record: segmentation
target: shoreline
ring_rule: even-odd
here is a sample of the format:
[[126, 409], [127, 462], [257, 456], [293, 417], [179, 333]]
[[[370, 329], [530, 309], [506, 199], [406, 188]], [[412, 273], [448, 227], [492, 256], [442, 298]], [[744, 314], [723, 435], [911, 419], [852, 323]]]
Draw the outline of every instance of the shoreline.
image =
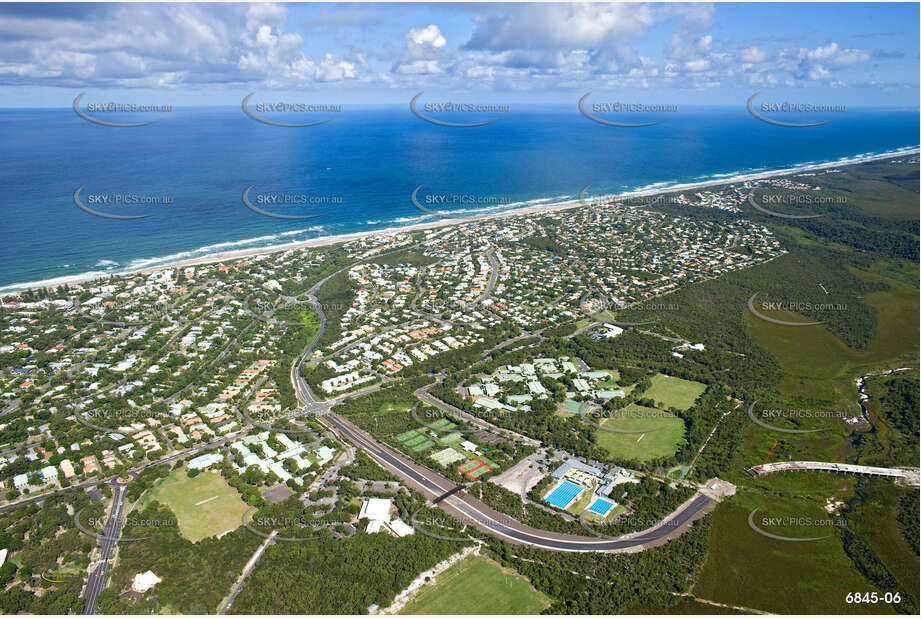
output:
[[[858, 155], [837, 161], [802, 165], [766, 171], [738, 174], [721, 178], [611, 194], [587, 197], [588, 204], [577, 198], [554, 203], [533, 204], [496, 213], [487, 213], [438, 219], [428, 222], [351, 233], [261, 247], [220, 252], [195, 258], [188, 258], [153, 266], [107, 273], [91, 272], [63, 277], [61, 281], [15, 283], [0, 287], [0, 296], [38, 289], [52, 290], [69, 285], [82, 285], [92, 281], [116, 277], [126, 277], [151, 274], [165, 270], [212, 264], [301, 249], [332, 246], [358, 239], [379, 236], [392, 236], [398, 234], [518, 216], [557, 212], [590, 205], [596, 201], [658, 196], [678, 192], [796, 174], [818, 170], [856, 165], [905, 156], [921, 154], [921, 148], [914, 146], [878, 154]], [[538, 201], [545, 202], [554, 198], [544, 198]]]

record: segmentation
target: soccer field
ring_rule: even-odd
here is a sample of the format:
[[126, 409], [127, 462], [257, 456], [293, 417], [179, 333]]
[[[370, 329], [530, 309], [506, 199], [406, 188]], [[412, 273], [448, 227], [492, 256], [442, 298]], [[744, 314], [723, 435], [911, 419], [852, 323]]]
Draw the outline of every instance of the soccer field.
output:
[[651, 399], [664, 408], [674, 408], [680, 410], [688, 410], [694, 402], [705, 390], [706, 386], [698, 382], [686, 380], [657, 373], [651, 380], [651, 386], [642, 396]]
[[549, 598], [533, 588], [525, 578], [510, 569], [504, 569], [498, 564], [482, 556], [471, 555], [457, 563], [436, 577], [434, 585], [425, 585], [400, 614], [538, 614], [551, 603]]
[[244, 503], [236, 489], [228, 485], [220, 474], [204, 471], [194, 478], [188, 478], [184, 467], [174, 471], [151, 489], [143, 496], [137, 509], [141, 508], [153, 501], [157, 501], [168, 506], [176, 516], [181, 534], [186, 538], [194, 542], [235, 529], [242, 524], [242, 517], [250, 507]]
[[[663, 411], [631, 404], [617, 415], [603, 422], [602, 428], [629, 431], [634, 433], [622, 433], [600, 430], [596, 433], [598, 445], [608, 451], [612, 457], [621, 457], [643, 461], [674, 454], [684, 438], [684, 420]], [[644, 434], [641, 430], [650, 430]]]

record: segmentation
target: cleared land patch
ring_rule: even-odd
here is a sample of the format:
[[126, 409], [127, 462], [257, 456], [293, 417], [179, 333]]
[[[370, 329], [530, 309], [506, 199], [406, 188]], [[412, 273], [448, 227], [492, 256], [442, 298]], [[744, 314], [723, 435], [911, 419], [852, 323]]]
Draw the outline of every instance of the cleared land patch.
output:
[[532, 587], [527, 579], [511, 569], [504, 569], [498, 564], [482, 556], [472, 555], [451, 566], [437, 577], [434, 584], [422, 588], [416, 597], [403, 610], [401, 614], [538, 614], [550, 604], [550, 598]]

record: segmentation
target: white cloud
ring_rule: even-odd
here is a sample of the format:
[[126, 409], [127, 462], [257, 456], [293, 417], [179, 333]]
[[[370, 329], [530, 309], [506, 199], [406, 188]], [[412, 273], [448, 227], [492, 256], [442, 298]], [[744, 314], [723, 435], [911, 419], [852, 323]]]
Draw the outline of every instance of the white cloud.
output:
[[355, 78], [357, 73], [354, 62], [326, 53], [317, 61], [304, 54], [304, 40], [299, 34], [286, 31], [287, 7], [273, 4], [233, 5], [131, 4], [81, 9], [85, 12], [71, 11], [62, 15], [35, 18], [13, 15], [0, 19], [0, 55], [5, 61], [0, 67], [0, 82], [84, 87], [88, 86], [163, 87], [185, 85], [246, 83], [252, 85], [298, 85], [312, 81], [335, 81]]
[[[681, 87], [690, 88], [824, 84], [836, 86], [866, 84], [880, 76], [868, 71], [871, 65], [905, 57], [894, 50], [867, 50], [843, 47], [840, 40], [799, 41], [789, 45], [734, 39], [724, 30], [713, 30], [713, 4], [573, 4], [500, 4], [451, 8], [473, 28], [467, 41], [453, 39], [462, 27], [443, 32], [437, 21], [438, 10], [405, 9], [398, 20], [386, 20], [382, 11], [369, 16], [353, 8], [322, 8], [298, 23], [292, 23], [287, 5], [136, 4], [79, 5], [57, 10], [0, 8], [0, 84], [78, 87], [177, 87], [195, 85], [297, 86], [352, 80], [394, 88], [422, 85], [426, 75], [441, 75], [443, 87], [468, 87], [471, 81], [488, 82], [490, 88], [512, 90]], [[421, 14], [429, 18], [405, 25], [404, 18]], [[319, 41], [331, 41], [335, 48], [327, 49]]]
[[741, 58], [744, 63], [753, 64], [760, 64], [766, 61], [769, 56], [767, 53], [756, 46], [751, 46], [746, 48], [742, 51]]
[[581, 49], [596, 49], [618, 41], [634, 40], [642, 36], [655, 21], [653, 10], [648, 4], [580, 4], [566, 5], [520, 5], [504, 7], [506, 12], [502, 14], [495, 12], [474, 17], [475, 29], [465, 48], [472, 50], [486, 50], [496, 52], [518, 49], [571, 51]]
[[424, 28], [411, 28], [406, 35], [406, 39], [413, 45], [421, 47], [430, 46], [436, 48], [443, 48], [446, 43], [446, 39], [441, 33], [437, 25], [431, 24]]
[[437, 74], [443, 72], [436, 60], [416, 60], [410, 62], [397, 64], [393, 71], [405, 75], [418, 75]]

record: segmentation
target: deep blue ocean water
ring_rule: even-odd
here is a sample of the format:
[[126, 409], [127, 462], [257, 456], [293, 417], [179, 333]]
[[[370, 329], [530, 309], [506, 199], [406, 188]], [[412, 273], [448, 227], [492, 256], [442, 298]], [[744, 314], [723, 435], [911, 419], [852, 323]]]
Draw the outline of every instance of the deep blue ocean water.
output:
[[[612, 128], [588, 120], [573, 107], [536, 107], [495, 115], [496, 122], [479, 128], [449, 128], [423, 122], [403, 106], [358, 109], [330, 115], [332, 121], [316, 127], [286, 128], [265, 125], [246, 117], [238, 107], [180, 109], [155, 116], [161, 121], [145, 127], [113, 128], [88, 123], [70, 110], [0, 110], [0, 259], [0, 290], [16, 284], [47, 282], [91, 272], [118, 272], [229, 251], [432, 221], [410, 203], [410, 193], [421, 183], [420, 196], [447, 194], [490, 196], [514, 203], [571, 199], [588, 183], [594, 195], [730, 177], [735, 175], [838, 160], [918, 145], [919, 113], [865, 110], [836, 114], [831, 124], [812, 128], [784, 128], [761, 122], [742, 109], [697, 109], [669, 115], [663, 124], [641, 128]], [[241, 201], [242, 190], [255, 184], [252, 194], [284, 193], [338, 198], [342, 204], [310, 207], [259, 205], [267, 211], [291, 214], [324, 213], [309, 220], [282, 220], [253, 213]], [[110, 193], [167, 196], [173, 201], [167, 205], [113, 207], [87, 204], [100, 211], [123, 214], [154, 213], [149, 219], [108, 220], [81, 211], [73, 202], [74, 191], [82, 185], [85, 204], [89, 195]], [[457, 208], [428, 204], [433, 209], [453, 210]]]

